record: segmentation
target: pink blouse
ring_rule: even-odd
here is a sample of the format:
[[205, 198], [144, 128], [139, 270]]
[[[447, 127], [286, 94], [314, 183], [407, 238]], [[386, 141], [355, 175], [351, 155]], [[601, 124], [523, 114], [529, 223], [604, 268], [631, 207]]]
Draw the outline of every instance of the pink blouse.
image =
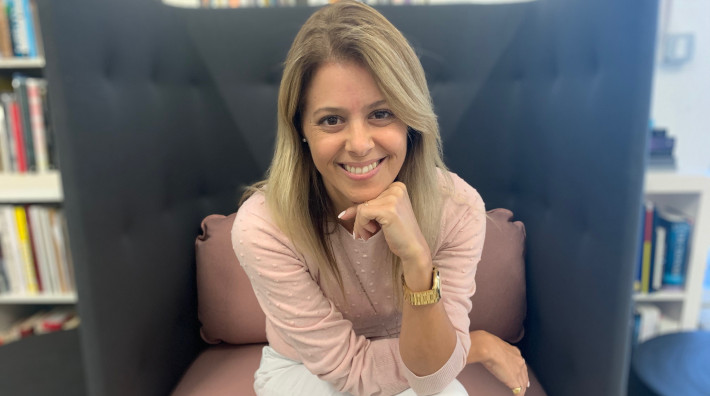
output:
[[470, 298], [475, 290], [474, 276], [481, 256], [485, 233], [485, 206], [477, 191], [452, 172], [453, 192], [445, 193], [440, 231], [437, 243], [431, 249], [434, 265], [439, 268], [442, 282], [442, 302], [457, 333], [457, 343], [447, 363], [435, 373], [420, 378], [410, 371], [400, 357], [398, 337], [401, 324], [401, 313], [396, 309], [390, 264], [386, 259], [388, 248], [383, 233], [379, 232], [366, 242], [356, 240], [339, 224], [334, 224], [335, 232], [329, 236], [344, 285], [344, 298], [337, 284], [321, 279], [314, 260], [301, 254], [273, 222], [262, 193], [253, 194], [239, 209], [232, 231], [232, 245], [250, 280], [260, 305], [266, 316], [266, 332], [270, 346], [286, 357], [299, 361], [320, 378], [333, 384], [338, 390], [356, 395], [393, 395], [411, 387], [418, 395], [436, 394], [453, 381], [464, 367], [470, 346], [468, 313], [471, 308]]

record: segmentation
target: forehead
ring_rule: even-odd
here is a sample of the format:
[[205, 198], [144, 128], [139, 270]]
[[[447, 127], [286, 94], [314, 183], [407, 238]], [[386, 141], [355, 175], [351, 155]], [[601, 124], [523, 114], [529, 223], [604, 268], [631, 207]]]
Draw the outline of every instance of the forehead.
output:
[[383, 96], [371, 72], [367, 68], [356, 62], [349, 61], [325, 62], [316, 68], [305, 90], [302, 98], [306, 107], [325, 105], [331, 106], [340, 105], [354, 105], [364, 101], [371, 101], [382, 100]]

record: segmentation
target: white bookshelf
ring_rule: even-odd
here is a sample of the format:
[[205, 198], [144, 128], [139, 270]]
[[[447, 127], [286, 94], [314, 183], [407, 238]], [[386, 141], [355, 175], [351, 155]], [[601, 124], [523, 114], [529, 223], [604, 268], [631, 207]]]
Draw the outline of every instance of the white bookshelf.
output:
[[[56, 171], [51, 171], [40, 173], [0, 173], [0, 204], [59, 203], [63, 202], [63, 195], [60, 172]], [[77, 293], [64, 293], [62, 294], [35, 294], [31, 295], [23, 294], [0, 294], [0, 329], [5, 328], [21, 317], [31, 314], [33, 310], [32, 306], [55, 305], [73, 305], [77, 303]]]
[[47, 294], [27, 295], [5, 294], [0, 294], [0, 304], [35, 304], [39, 305], [44, 304], [56, 305], [63, 304], [76, 304], [77, 300], [77, 296], [76, 293], [65, 293], [63, 294]]
[[31, 58], [24, 58], [18, 57], [16, 58], [0, 58], [0, 69], [31, 69], [35, 68], [40, 69], [45, 67], [45, 60], [43, 57]]
[[0, 173], [0, 203], [46, 203], [61, 202], [63, 199], [63, 193], [60, 174], [57, 170], [43, 173]]
[[698, 329], [702, 301], [703, 283], [705, 272], [706, 256], [710, 247], [710, 177], [701, 175], [687, 174], [659, 171], [648, 171], [645, 178], [645, 194], [647, 199], [661, 206], [672, 206], [688, 215], [693, 221], [686, 273], [686, 282], [683, 289], [675, 290], [663, 290], [646, 294], [638, 294], [633, 297], [636, 302], [650, 303], [660, 307], [662, 315], [661, 333]]

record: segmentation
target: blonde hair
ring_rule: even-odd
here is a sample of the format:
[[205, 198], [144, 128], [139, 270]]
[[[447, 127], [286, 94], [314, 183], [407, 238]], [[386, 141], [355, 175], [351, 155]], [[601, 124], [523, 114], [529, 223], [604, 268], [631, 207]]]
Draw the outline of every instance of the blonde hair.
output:
[[[441, 190], [437, 168], [443, 172], [445, 185], [450, 186], [451, 182], [442, 158], [440, 135], [423, 69], [415, 53], [403, 35], [385, 18], [372, 8], [362, 3], [345, 0], [323, 7], [314, 13], [301, 28], [292, 45], [287, 56], [278, 98], [278, 127], [275, 152], [266, 180], [249, 187], [242, 201], [258, 189], [264, 191], [268, 207], [276, 224], [289, 237], [301, 254], [307, 253], [317, 260], [320, 272], [336, 280], [342, 289], [342, 279], [337, 267], [328, 237], [335, 219], [334, 209], [326, 192], [320, 175], [316, 169], [307, 146], [302, 141], [302, 112], [305, 94], [310, 82], [320, 65], [329, 62], [356, 62], [369, 70], [393, 113], [408, 126], [408, 141], [407, 154], [397, 179], [406, 185], [414, 212], [422, 232], [431, 247], [438, 237], [441, 215]], [[399, 259], [390, 253], [395, 287], [399, 287], [398, 279], [401, 269]]]

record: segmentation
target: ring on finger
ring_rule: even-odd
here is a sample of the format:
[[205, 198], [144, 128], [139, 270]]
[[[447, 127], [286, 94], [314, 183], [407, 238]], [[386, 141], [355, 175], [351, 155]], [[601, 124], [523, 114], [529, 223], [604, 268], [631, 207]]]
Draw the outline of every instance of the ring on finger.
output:
[[520, 393], [521, 393], [522, 389], [522, 387], [515, 387], [517, 388], [513, 388], [512, 391], [513, 394], [516, 395]]

